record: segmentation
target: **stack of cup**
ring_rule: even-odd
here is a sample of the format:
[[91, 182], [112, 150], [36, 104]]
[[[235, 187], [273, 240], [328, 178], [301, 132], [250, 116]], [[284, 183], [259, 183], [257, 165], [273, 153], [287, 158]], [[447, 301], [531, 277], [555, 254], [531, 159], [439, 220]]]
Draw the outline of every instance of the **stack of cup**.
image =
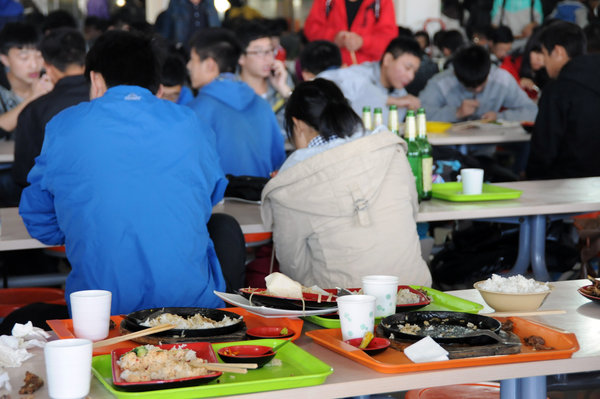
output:
[[376, 297], [375, 317], [385, 317], [394, 314], [396, 311], [396, 302], [399, 280], [399, 278], [395, 276], [385, 275], [371, 275], [362, 277], [362, 287], [364, 295], [371, 295]]

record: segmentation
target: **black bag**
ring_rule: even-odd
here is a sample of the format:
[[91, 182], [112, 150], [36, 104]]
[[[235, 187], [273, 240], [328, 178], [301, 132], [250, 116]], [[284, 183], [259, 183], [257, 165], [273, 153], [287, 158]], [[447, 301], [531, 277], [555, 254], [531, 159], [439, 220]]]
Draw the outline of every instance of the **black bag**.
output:
[[226, 176], [229, 181], [228, 185], [225, 191], [225, 197], [229, 197], [252, 201], [261, 201], [261, 192], [269, 180], [269, 178], [250, 176], [236, 176], [228, 174]]

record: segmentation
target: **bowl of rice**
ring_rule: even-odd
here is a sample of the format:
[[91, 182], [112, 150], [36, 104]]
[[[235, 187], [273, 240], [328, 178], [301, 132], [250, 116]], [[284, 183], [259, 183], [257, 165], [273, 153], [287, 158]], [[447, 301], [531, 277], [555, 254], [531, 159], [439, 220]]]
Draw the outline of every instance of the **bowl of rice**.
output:
[[553, 286], [547, 283], [535, 281], [534, 279], [528, 279], [520, 275], [504, 277], [494, 274], [489, 279], [477, 282], [474, 285], [486, 303], [497, 312], [505, 312], [533, 311], [538, 309], [552, 290]]

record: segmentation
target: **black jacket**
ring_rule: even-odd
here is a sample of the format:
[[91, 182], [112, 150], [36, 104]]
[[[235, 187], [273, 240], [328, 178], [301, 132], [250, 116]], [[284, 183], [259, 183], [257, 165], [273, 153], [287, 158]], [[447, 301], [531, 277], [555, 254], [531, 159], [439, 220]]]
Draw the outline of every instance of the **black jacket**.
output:
[[15, 141], [15, 158], [12, 170], [13, 179], [21, 187], [27, 186], [27, 175], [34, 165], [36, 157], [40, 154], [44, 138], [46, 124], [57, 114], [66, 108], [84, 101], [89, 101], [89, 85], [83, 75], [65, 77], [59, 80], [52, 91], [28, 104], [22, 111], [19, 116], [16, 129], [14, 133]]
[[526, 172], [528, 179], [543, 179], [600, 176], [600, 94], [600, 55], [586, 55], [574, 58], [563, 67], [556, 81], [552, 81], [544, 88], [538, 105], [539, 109], [531, 142], [531, 148]]

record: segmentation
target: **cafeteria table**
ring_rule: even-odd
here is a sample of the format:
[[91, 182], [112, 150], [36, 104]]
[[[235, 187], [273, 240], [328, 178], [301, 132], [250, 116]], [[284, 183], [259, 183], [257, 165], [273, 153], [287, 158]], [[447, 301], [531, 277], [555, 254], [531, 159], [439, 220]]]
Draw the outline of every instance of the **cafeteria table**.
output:
[[[564, 374], [600, 370], [600, 346], [598, 342], [598, 326], [600, 319], [600, 304], [592, 302], [577, 293], [577, 288], [588, 284], [586, 280], [572, 280], [553, 283], [555, 288], [539, 310], [563, 309], [567, 313], [530, 316], [526, 318], [553, 327], [571, 332], [576, 335], [580, 349], [570, 358], [506, 364], [502, 364], [391, 374], [380, 373], [353, 361], [321, 346], [304, 335], [296, 341], [297, 345], [331, 366], [334, 371], [321, 385], [285, 390], [263, 392], [235, 396], [239, 398], [261, 398], [268, 399], [295, 398], [304, 399], [308, 397], [321, 398], [334, 398], [402, 391], [428, 387], [501, 380], [503, 398], [519, 398], [536, 399], [545, 397], [545, 375]], [[16, 393], [26, 370], [44, 377], [45, 373], [42, 351], [34, 348], [35, 356], [18, 368], [8, 368], [13, 388], [12, 397], [19, 397]], [[511, 383], [520, 378], [520, 381], [535, 380], [538, 391], [537, 396], [532, 396], [524, 391], [512, 390]], [[93, 377], [89, 399], [103, 399], [114, 397]], [[453, 295], [484, 304], [476, 289], [449, 291]], [[305, 321], [303, 331], [320, 327]], [[47, 388], [43, 387], [35, 397], [47, 397]], [[486, 306], [481, 312], [492, 312], [490, 308]]]
[[[550, 280], [545, 261], [545, 231], [547, 218], [561, 218], [573, 215], [600, 210], [600, 177], [497, 183], [495, 185], [523, 191], [520, 198], [511, 200], [472, 202], [451, 202], [437, 199], [421, 202], [416, 222], [475, 219], [520, 223], [519, 245], [519, 251], [516, 263], [511, 272], [516, 275], [525, 273], [530, 263], [537, 280], [546, 281]], [[0, 250], [38, 248], [46, 246], [29, 236], [24, 226], [16, 208], [0, 208], [1, 233], [0, 238]], [[240, 223], [243, 234], [252, 234], [270, 232], [262, 223], [259, 205], [231, 200], [227, 200], [213, 207], [213, 212], [220, 212], [232, 215]]]
[[460, 130], [450, 129], [443, 133], [428, 133], [428, 139], [431, 145], [463, 145], [486, 144], [499, 144], [513, 142], [529, 142], [532, 136], [524, 130], [520, 125], [507, 127], [487, 124], [478, 124], [479, 127], [471, 129], [464, 129]]

